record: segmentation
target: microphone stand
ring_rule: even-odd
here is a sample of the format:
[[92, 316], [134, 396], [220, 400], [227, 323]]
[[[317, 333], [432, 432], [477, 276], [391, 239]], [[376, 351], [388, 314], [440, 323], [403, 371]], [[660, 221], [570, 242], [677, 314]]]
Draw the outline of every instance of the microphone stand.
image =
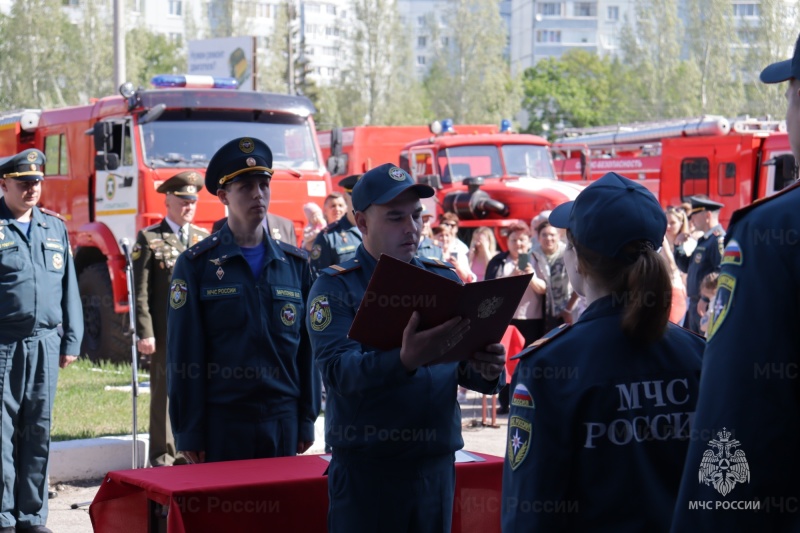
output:
[[132, 261], [129, 252], [127, 239], [121, 239], [120, 243], [126, 262], [126, 275], [128, 295], [129, 315], [129, 327], [128, 332], [131, 338], [131, 367], [132, 399], [132, 436], [133, 440], [132, 451], [132, 468], [137, 469], [139, 465], [138, 448], [138, 440], [137, 429], [138, 425], [137, 414], [137, 402], [139, 393], [138, 378], [138, 355], [136, 343], [135, 322], [135, 305]]

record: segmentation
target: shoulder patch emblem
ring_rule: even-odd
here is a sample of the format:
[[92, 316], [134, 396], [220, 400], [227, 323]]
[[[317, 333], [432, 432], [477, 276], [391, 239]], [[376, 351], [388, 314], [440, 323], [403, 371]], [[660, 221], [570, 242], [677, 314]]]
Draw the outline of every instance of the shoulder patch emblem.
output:
[[721, 262], [721, 265], [730, 265], [741, 266], [743, 263], [743, 257], [742, 250], [739, 244], [735, 239], [731, 239], [725, 248]]
[[321, 295], [316, 297], [311, 301], [309, 312], [311, 327], [314, 331], [322, 331], [332, 322], [332, 315], [327, 296]]
[[315, 260], [319, 259], [319, 258], [321, 254], [321, 245], [317, 244], [313, 244], [311, 252], [310, 255], [311, 259]]
[[707, 339], [709, 343], [720, 327], [727, 316], [731, 306], [736, 283], [736, 278], [727, 273], [722, 273], [718, 279], [718, 286], [715, 298], [714, 305], [707, 329]]
[[169, 298], [171, 307], [174, 309], [178, 309], [186, 303], [188, 294], [188, 287], [185, 281], [180, 279], [174, 279], [171, 284]]
[[134, 246], [131, 253], [131, 258], [134, 262], [135, 261], [139, 259], [141, 255], [142, 249], [141, 245], [137, 242]]
[[508, 460], [512, 470], [516, 470], [522, 463], [526, 457], [530, 448], [530, 443], [532, 436], [532, 423], [519, 416], [513, 415], [510, 420], [509, 424], [507, 454]]
[[534, 402], [531, 394], [525, 385], [521, 384], [516, 384], [511, 400], [511, 405], [520, 407], [529, 408], [534, 408]]
[[282, 308], [280, 312], [280, 318], [283, 324], [287, 326], [292, 326], [296, 321], [297, 310], [295, 306], [291, 303], [286, 303]]

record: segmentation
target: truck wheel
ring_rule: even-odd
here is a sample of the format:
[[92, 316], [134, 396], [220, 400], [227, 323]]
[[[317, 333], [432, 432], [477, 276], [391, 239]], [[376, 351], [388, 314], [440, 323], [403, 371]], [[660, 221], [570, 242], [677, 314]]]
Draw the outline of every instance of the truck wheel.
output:
[[82, 354], [86, 354], [93, 362], [108, 361], [114, 363], [123, 363], [131, 361], [131, 341], [129, 331], [129, 317], [127, 313], [114, 313], [113, 297], [110, 278], [107, 265], [103, 263], [97, 263], [88, 266], [82, 271], [79, 277], [79, 291], [81, 295], [84, 319], [84, 335], [82, 343]]

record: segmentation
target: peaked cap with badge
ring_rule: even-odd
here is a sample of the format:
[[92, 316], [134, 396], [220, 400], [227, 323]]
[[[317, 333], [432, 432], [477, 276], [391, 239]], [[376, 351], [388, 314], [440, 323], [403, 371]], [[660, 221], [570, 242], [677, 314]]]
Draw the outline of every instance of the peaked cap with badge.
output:
[[351, 175], [341, 179], [338, 183], [339, 186], [343, 188], [346, 193], [351, 194], [353, 189], [355, 185], [362, 176], [362, 174], [354, 174], [356, 175]]
[[204, 178], [201, 174], [195, 171], [184, 171], [173, 176], [162, 183], [157, 189], [157, 193], [168, 194], [172, 194], [181, 198], [191, 200], [198, 200], [198, 194], [203, 187]]
[[702, 196], [690, 196], [691, 208], [690, 216], [700, 212], [707, 211], [711, 212], [720, 210], [725, 205]]
[[5, 179], [15, 179], [21, 181], [41, 181], [44, 179], [43, 166], [46, 161], [45, 155], [40, 151], [36, 149], [28, 149], [17, 154], [6, 158], [0, 159], [0, 178]]
[[352, 194], [352, 203], [355, 211], [363, 211], [373, 204], [380, 205], [388, 203], [407, 190], [413, 188], [418, 194], [420, 198], [429, 198], [435, 194], [435, 190], [430, 186], [416, 183], [407, 172], [391, 163], [387, 163], [374, 168], [363, 174], [353, 187]]
[[212, 157], [206, 170], [205, 183], [207, 189], [211, 194], [216, 195], [219, 188], [229, 183], [233, 183], [247, 177], [272, 177], [273, 173], [272, 165], [273, 159], [271, 150], [264, 142], [255, 138], [243, 137], [232, 140], [221, 147]]

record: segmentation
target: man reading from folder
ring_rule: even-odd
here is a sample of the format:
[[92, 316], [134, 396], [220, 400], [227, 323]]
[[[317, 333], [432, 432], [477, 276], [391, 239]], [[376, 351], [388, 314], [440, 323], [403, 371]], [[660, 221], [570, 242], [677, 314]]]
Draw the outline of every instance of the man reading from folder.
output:
[[427, 185], [415, 184], [409, 174], [392, 164], [385, 164], [366, 172], [353, 189], [352, 200], [356, 222], [364, 238], [352, 260], [322, 270], [310, 293], [307, 317], [314, 357], [328, 391], [326, 410], [326, 440], [333, 448], [328, 477], [330, 507], [328, 522], [329, 532], [389, 531], [450, 532], [455, 485], [454, 452], [463, 447], [460, 410], [456, 400], [457, 384], [486, 394], [496, 392], [505, 361], [505, 350], [501, 344], [491, 344], [465, 361], [426, 366], [456, 344], [470, 327], [468, 321], [457, 316], [436, 327], [421, 331], [419, 314], [415, 311], [405, 328], [401, 347], [381, 352], [347, 338], [349, 330], [381, 254], [387, 254], [455, 281], [459, 279], [448, 263], [416, 257], [421, 229], [422, 198], [432, 197], [434, 190]]

